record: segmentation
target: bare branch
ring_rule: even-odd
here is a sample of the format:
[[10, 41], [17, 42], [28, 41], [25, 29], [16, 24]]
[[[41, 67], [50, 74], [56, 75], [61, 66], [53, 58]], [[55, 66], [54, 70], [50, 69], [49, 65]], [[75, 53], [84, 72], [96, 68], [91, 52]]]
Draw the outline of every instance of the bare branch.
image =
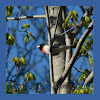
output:
[[27, 16], [15, 17], [7, 17], [7, 20], [18, 20], [31, 18], [46, 18], [46, 15], [34, 15], [32, 16]]
[[92, 21], [86, 30], [81, 37], [77, 45], [74, 53], [72, 57], [71, 56], [71, 60], [70, 60], [66, 69], [60, 79], [55, 83], [55, 88], [54, 86], [55, 90], [56, 91], [57, 91], [59, 86], [62, 84], [68, 75], [75, 62], [77, 58], [77, 56], [85, 40], [90, 32], [92, 31], [93, 27], [93, 21]]
[[83, 12], [84, 14], [85, 12], [85, 6], [80, 6]]
[[84, 72], [78, 69], [74, 66], [73, 67], [74, 69], [81, 73]]
[[93, 71], [92, 71], [86, 79], [83, 85], [85, 85], [90, 81], [92, 80], [94, 76]]

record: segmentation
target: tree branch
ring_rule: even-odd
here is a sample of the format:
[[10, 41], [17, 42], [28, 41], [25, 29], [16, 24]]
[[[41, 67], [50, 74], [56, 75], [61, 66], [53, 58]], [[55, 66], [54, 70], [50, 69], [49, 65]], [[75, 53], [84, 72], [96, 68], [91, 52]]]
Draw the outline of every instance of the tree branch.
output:
[[32, 16], [27, 16], [15, 17], [7, 17], [7, 20], [18, 20], [31, 18], [46, 18], [46, 15], [34, 15]]
[[55, 90], [56, 91], [57, 91], [59, 87], [64, 81], [68, 75], [75, 62], [77, 58], [77, 56], [85, 40], [90, 32], [92, 31], [93, 27], [93, 21], [92, 21], [86, 30], [81, 37], [77, 45], [74, 53], [72, 57], [71, 56], [71, 60], [70, 60], [66, 69], [63, 74], [60, 78], [55, 84], [54, 86]]
[[[75, 30], [72, 31], [72, 37], [75, 38], [81, 30], [83, 26], [83, 21], [80, 21]], [[84, 14], [83, 18], [85, 16], [89, 16], [89, 18], [92, 14], [93, 8], [93, 6], [90, 6]]]
[[85, 12], [85, 7], [84, 6], [80, 6], [83, 12], [84, 14]]
[[84, 72], [78, 69], [74, 66], [73, 67], [74, 69], [81, 73]]
[[[50, 73], [51, 87], [51, 92], [53, 92], [54, 94], [53, 85], [54, 81], [53, 68], [53, 62], [52, 57], [52, 53], [53, 52], [49, 52], [49, 60], [50, 64], [49, 62], [50, 66]], [[48, 37], [50, 50], [51, 51], [52, 46], [51, 39], [50, 25], [50, 21], [48, 20], [50, 20], [49, 16], [48, 7], [46, 5], [45, 9], [46, 13], [46, 18], [48, 31], [48, 35], [49, 39]]]
[[93, 71], [92, 71], [86, 79], [83, 85], [85, 85], [90, 81], [92, 80], [94, 76]]

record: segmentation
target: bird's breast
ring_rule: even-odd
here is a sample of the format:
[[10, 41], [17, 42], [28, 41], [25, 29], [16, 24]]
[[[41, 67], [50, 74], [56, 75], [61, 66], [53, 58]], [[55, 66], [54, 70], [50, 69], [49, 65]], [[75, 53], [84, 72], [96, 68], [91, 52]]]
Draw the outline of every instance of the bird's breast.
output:
[[50, 50], [48, 45], [45, 45], [42, 51], [42, 53], [49, 54], [49, 52]]

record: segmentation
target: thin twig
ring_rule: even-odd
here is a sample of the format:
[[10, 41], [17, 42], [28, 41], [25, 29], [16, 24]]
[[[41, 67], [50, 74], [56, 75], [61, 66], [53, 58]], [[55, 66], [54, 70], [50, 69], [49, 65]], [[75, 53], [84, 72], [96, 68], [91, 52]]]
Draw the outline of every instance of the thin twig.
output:
[[65, 34], [66, 33], [67, 33], [72, 30], [76, 27], [77, 27], [80, 22], [78, 23], [74, 26], [66, 31], [57, 36], [58, 37], [59, 37]]
[[84, 72], [80, 70], [73, 66], [74, 69], [81, 73]]
[[[23, 31], [18, 28], [19, 24], [19, 20], [17, 20], [17, 29], [19, 32], [23, 32], [28, 33], [27, 31], [27, 27], [26, 30]], [[20, 10], [20, 6], [19, 5], [17, 13], [15, 18], [19, 18], [18, 15]]]

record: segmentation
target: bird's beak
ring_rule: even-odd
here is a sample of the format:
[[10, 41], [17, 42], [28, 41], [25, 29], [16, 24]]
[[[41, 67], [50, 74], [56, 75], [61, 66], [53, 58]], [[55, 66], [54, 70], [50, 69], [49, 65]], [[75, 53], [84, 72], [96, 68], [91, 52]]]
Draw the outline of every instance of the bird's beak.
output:
[[40, 48], [40, 46], [37, 46], [37, 48]]

